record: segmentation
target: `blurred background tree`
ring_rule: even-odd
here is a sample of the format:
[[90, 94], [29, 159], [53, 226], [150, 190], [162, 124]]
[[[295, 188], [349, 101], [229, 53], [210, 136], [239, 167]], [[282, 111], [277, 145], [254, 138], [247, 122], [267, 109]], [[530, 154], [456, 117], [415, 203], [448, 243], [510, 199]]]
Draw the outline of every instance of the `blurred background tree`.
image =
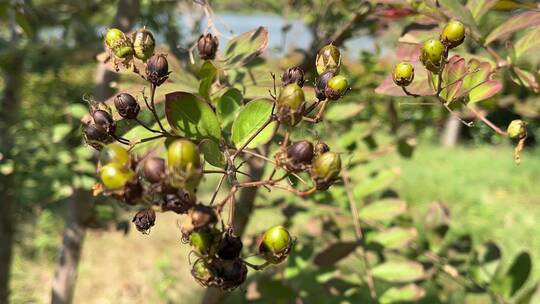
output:
[[[71, 302], [80, 250], [87, 227], [106, 229], [125, 226], [126, 213], [113, 201], [89, 197], [89, 191], [95, 181], [92, 151], [81, 145], [79, 121], [87, 109], [86, 96], [103, 101], [118, 89], [117, 77], [96, 64], [95, 58], [103, 50], [102, 35], [108, 26], [120, 24], [124, 30], [146, 25], [185, 68], [174, 72], [193, 74], [188, 51], [200, 32], [207, 30], [202, 7], [191, 1], [100, 1], [13, 0], [0, 3], [0, 67], [3, 77], [0, 84], [0, 303], [48, 302], [50, 285], [54, 281], [53, 303]], [[432, 199], [448, 200], [456, 205], [452, 212], [472, 214], [459, 224], [472, 224], [456, 230], [471, 230], [481, 242], [498, 237], [512, 250], [508, 264], [521, 249], [538, 250], [540, 241], [529, 233], [515, 235], [515, 243], [485, 218], [494, 218], [514, 227], [512, 231], [533, 231], [530, 216], [540, 214], [534, 205], [540, 198], [534, 191], [540, 164], [535, 150], [526, 155], [524, 165], [517, 169], [507, 162], [508, 142], [494, 135], [483, 125], [467, 128], [438, 106], [406, 105], [409, 100], [378, 95], [373, 92], [394, 64], [394, 43], [407, 27], [419, 27], [408, 1], [372, 1], [369, 9], [360, 1], [310, 1], [215, 1], [211, 4], [218, 15], [230, 13], [276, 15], [281, 16], [283, 41], [281, 53], [265, 58], [270, 62], [260, 73], [266, 82], [269, 69], [279, 74], [283, 68], [295, 65], [304, 66], [313, 81], [312, 63], [319, 47], [333, 40], [338, 47], [359, 36], [371, 37], [369, 51], [347, 50], [350, 56], [345, 67], [354, 89], [343, 104], [330, 109], [329, 124], [303, 136], [334, 136], [342, 149], [366, 167], [351, 171], [353, 182], [359, 184], [378, 176], [382, 184], [362, 200], [372, 202], [388, 194], [387, 189], [398, 190], [402, 198], [415, 205], [413, 217], [422, 217]], [[299, 229], [306, 241], [287, 267], [276, 271], [290, 281], [285, 284], [268, 275], [256, 275], [252, 281], [264, 282], [253, 300], [272, 304], [276, 295], [283, 295], [277, 300], [287, 303], [294, 294], [306, 293], [313, 296], [320, 285], [315, 279], [328, 274], [313, 262], [314, 251], [341, 239], [314, 230], [306, 232]], [[539, 133], [539, 99], [535, 80], [524, 86], [523, 79], [505, 71], [504, 89], [497, 97], [484, 102], [481, 108], [497, 125], [504, 126], [513, 118], [524, 117], [531, 124], [528, 145], [534, 145]], [[253, 206], [256, 217], [290, 221], [294, 227], [303, 226], [338, 234], [336, 219], [326, 214], [335, 212], [331, 205], [341, 203], [342, 194], [318, 198], [305, 207], [306, 201], [292, 202], [286, 197], [268, 198], [260, 194], [259, 199], [272, 201], [272, 206]], [[157, 255], [149, 267], [156, 284], [131, 290], [129, 281], [125, 293], [109, 293], [128, 302], [150, 302], [140, 299], [142, 293], [157, 302], [178, 301], [191, 292], [173, 290], [182, 284], [197, 291], [191, 299], [200, 299], [202, 292], [177, 274], [189, 270], [170, 256]], [[483, 1], [499, 3], [483, 18], [480, 30], [487, 34], [510, 15], [532, 8], [531, 1]], [[94, 237], [90, 250], [101, 250], [121, 239], [137, 244], [137, 249], [156, 245], [174, 251], [176, 236], [166, 237], [169, 232], [157, 230], [148, 238], [120, 237], [107, 244]], [[300, 49], [285, 48], [294, 38], [289, 33], [298, 19], [306, 26], [309, 43]], [[539, 57], [531, 52], [521, 58], [520, 65], [538, 79]], [[78, 302], [96, 303], [100, 300], [88, 298], [94, 285], [83, 282]], [[91, 274], [90, 266], [103, 260], [87, 255], [88, 261], [82, 273]], [[447, 145], [464, 144], [459, 148], [446, 151], [435, 146], [442, 140]], [[263, 228], [252, 223], [247, 228], [248, 237]], [[518, 205], [508, 216], [502, 202]], [[473, 44], [463, 46], [470, 53], [483, 54]], [[52, 274], [59, 247], [61, 253], [54, 280]], [[108, 266], [136, 272], [136, 265], [118, 266]], [[402, 166], [400, 179], [389, 167]], [[506, 50], [503, 41], [493, 43], [496, 50]], [[354, 268], [360, 261], [345, 261], [343, 266]], [[342, 229], [350, 239], [353, 227], [347, 226]], [[245, 300], [238, 291], [230, 301]], [[313, 227], [306, 225], [306, 217], [314, 217]], [[417, 142], [421, 143], [419, 150], [412, 154]], [[526, 34], [519, 32], [511, 38], [519, 38]], [[206, 295], [214, 302], [221, 297]], [[538, 37], [536, 25], [531, 36]], [[103, 273], [90, 278], [101, 280]], [[292, 275], [306, 270], [304, 276]], [[490, 193], [493, 186], [500, 192]], [[254, 86], [245, 80], [245, 87]], [[217, 22], [226, 34], [227, 29]]]

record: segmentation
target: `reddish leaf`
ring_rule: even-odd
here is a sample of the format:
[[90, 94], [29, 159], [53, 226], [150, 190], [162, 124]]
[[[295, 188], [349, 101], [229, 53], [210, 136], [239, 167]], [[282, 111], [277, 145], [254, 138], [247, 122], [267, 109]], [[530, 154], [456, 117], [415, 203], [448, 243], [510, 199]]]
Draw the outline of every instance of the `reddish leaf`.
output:
[[495, 95], [501, 90], [503, 86], [502, 82], [495, 80], [489, 80], [470, 91], [469, 96], [469, 102], [472, 103], [478, 102], [489, 98]]
[[358, 244], [357, 242], [339, 242], [331, 245], [315, 256], [314, 260], [314, 264], [320, 267], [324, 267], [333, 266], [333, 265], [349, 255], [351, 253], [357, 248]]
[[453, 99], [461, 89], [463, 82], [462, 78], [467, 72], [466, 64], [465, 63], [465, 59], [457, 55], [455, 55], [449, 59], [449, 61], [444, 71], [444, 77], [443, 75], [444, 84], [446, 88], [442, 91], [442, 94], [448, 102], [452, 101]]
[[513, 71], [516, 77], [512, 77], [512, 80], [518, 84], [532, 89], [535, 93], [539, 91], [539, 85], [533, 73], [517, 67], [513, 67]]
[[522, 13], [514, 16], [496, 28], [490, 33], [486, 39], [484, 44], [487, 45], [496, 40], [504, 37], [512, 33], [522, 29], [532, 27], [540, 24], [540, 11], [526, 11]]

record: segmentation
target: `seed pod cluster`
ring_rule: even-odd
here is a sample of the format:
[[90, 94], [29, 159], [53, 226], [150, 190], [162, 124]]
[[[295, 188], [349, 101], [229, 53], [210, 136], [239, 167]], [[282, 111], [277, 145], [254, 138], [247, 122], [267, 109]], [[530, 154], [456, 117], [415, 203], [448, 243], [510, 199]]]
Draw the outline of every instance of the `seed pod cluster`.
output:
[[82, 129], [84, 137], [86, 143], [91, 146], [97, 150], [101, 150], [105, 144], [112, 142], [115, 134], [116, 128], [116, 124], [111, 115], [108, 111], [93, 107], [92, 106], [90, 113], [91, 118], [89, 122], [84, 125]]
[[322, 101], [327, 99], [332, 100], [338, 100], [348, 91], [349, 87], [348, 79], [344, 76], [339, 74], [341, 62], [341, 55], [339, 49], [333, 45], [329, 44], [320, 49], [316, 58], [316, 66], [319, 76], [316, 80], [315, 85], [315, 92], [318, 99]]

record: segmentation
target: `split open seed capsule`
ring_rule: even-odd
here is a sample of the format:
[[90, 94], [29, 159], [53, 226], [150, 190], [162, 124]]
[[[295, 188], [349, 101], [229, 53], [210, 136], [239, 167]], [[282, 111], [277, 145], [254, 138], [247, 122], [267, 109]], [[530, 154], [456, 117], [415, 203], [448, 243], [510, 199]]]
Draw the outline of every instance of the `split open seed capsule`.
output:
[[149, 59], [154, 53], [155, 43], [154, 37], [153, 37], [152, 33], [144, 28], [137, 30], [134, 36], [133, 44], [134, 54], [138, 59], [145, 61]]
[[330, 44], [321, 48], [318, 53], [316, 59], [316, 68], [319, 75], [327, 71], [332, 71], [338, 73], [341, 62], [341, 56], [340, 52], [338, 48], [332, 44]]

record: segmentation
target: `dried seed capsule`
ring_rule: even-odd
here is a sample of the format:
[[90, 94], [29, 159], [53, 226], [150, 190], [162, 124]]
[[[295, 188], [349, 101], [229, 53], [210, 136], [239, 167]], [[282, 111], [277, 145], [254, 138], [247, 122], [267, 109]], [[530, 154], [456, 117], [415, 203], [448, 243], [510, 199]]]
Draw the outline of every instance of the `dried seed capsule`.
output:
[[339, 154], [332, 152], [326, 152], [315, 159], [312, 165], [312, 176], [316, 184], [318, 190], [324, 190], [328, 189], [333, 182], [338, 178], [341, 170], [341, 159]]
[[144, 61], [148, 60], [152, 56], [154, 52], [155, 45], [155, 41], [152, 33], [144, 28], [137, 30], [134, 37], [133, 44], [134, 53], [137, 58]]
[[282, 77], [282, 86], [284, 87], [292, 83], [295, 83], [299, 85], [297, 86], [303, 87], [305, 81], [304, 76], [305, 78], [305, 74], [303, 70], [299, 67], [288, 68], [283, 74]]
[[161, 207], [163, 211], [172, 211], [179, 214], [184, 214], [188, 212], [195, 204], [196, 200], [196, 196], [194, 193], [180, 189], [176, 189], [165, 185], [163, 192], [163, 203]]
[[170, 73], [168, 69], [168, 62], [165, 54], [159, 54], [151, 57], [148, 61], [146, 67], [146, 76], [148, 81], [157, 86], [161, 85], [162, 83], [166, 81]]
[[339, 49], [332, 44], [329, 44], [320, 49], [317, 55], [316, 60], [316, 68], [319, 75], [327, 71], [332, 71], [338, 73], [341, 62], [341, 55]]
[[208, 34], [200, 36], [197, 43], [197, 46], [200, 57], [204, 60], [212, 60], [215, 58], [217, 50], [219, 45], [219, 41], [216, 37], [209, 33]]
[[323, 154], [329, 151], [330, 151], [330, 148], [327, 144], [320, 142], [316, 144], [314, 149], [315, 157], [318, 157]]
[[143, 170], [144, 176], [149, 183], [157, 183], [161, 182], [165, 179], [166, 175], [166, 169], [165, 160], [157, 157], [152, 157], [154, 158], [147, 159], [144, 164]]
[[441, 33], [440, 39], [443, 44], [450, 48], [454, 48], [460, 45], [464, 41], [465, 37], [465, 26], [459, 21], [455, 20], [451, 20], [448, 24], [446, 24]]
[[122, 165], [127, 168], [130, 163], [130, 159], [128, 151], [119, 144], [117, 143], [112, 143], [105, 146], [103, 150], [100, 152], [100, 156], [99, 158], [102, 165], [105, 165], [114, 162]]
[[143, 193], [143, 189], [138, 179], [133, 179], [129, 181], [128, 181], [124, 187], [122, 197], [119, 198], [122, 199], [129, 205], [136, 205], [142, 197]]
[[325, 93], [326, 97], [330, 100], [337, 100], [343, 96], [349, 88], [347, 78], [341, 75], [336, 75], [329, 80], [326, 87]]
[[231, 233], [226, 233], [222, 239], [217, 254], [221, 259], [227, 260], [231, 260], [235, 259], [239, 257], [243, 246], [243, 244], [240, 237], [236, 236]]
[[444, 45], [438, 40], [432, 39], [427, 41], [422, 45], [420, 59], [424, 66], [430, 71], [434, 73], [439, 73], [445, 58], [444, 58], [446, 50]]
[[399, 62], [394, 68], [392, 75], [393, 80], [396, 85], [400, 86], [405, 87], [411, 84], [414, 78], [414, 69], [412, 65], [410, 63], [406, 62]]
[[117, 111], [120, 116], [126, 119], [134, 119], [137, 117], [140, 110], [140, 107], [136, 100], [132, 95], [125, 93], [121, 93], [116, 95], [114, 99], [114, 104]]
[[99, 151], [103, 148], [104, 144], [112, 141], [112, 139], [108, 133], [101, 128], [98, 128], [94, 125], [84, 125], [82, 129], [86, 143], [94, 148]]
[[295, 143], [291, 145], [287, 148], [287, 156], [292, 162], [296, 164], [307, 165], [311, 163], [314, 156], [314, 148], [312, 143], [306, 140], [302, 140]]
[[216, 275], [220, 283], [217, 285], [224, 290], [230, 291], [236, 288], [242, 284], [246, 279], [248, 270], [245, 264], [239, 259], [233, 260], [216, 260]]
[[149, 229], [154, 226], [156, 217], [155, 211], [150, 208], [146, 208], [148, 209], [143, 209], [136, 213], [132, 220], [132, 221], [135, 225], [138, 231], [145, 234], [148, 233]]
[[116, 126], [114, 121], [111, 115], [107, 112], [103, 110], [96, 110], [92, 112], [92, 116], [94, 123], [95, 127], [104, 131], [108, 133], [109, 134], [113, 134]]
[[329, 71], [322, 73], [317, 79], [315, 85], [315, 89], [316, 97], [321, 101], [326, 99], [326, 91], [327, 85], [329, 80], [333, 78], [337, 74], [333, 71]]
[[285, 260], [289, 253], [292, 246], [292, 239], [288, 231], [285, 227], [279, 225], [270, 228], [266, 230], [259, 245], [259, 251], [267, 261], [273, 264], [277, 264]]
[[521, 120], [512, 120], [507, 129], [508, 136], [513, 139], [520, 139], [524, 138], [527, 134], [527, 123]]

